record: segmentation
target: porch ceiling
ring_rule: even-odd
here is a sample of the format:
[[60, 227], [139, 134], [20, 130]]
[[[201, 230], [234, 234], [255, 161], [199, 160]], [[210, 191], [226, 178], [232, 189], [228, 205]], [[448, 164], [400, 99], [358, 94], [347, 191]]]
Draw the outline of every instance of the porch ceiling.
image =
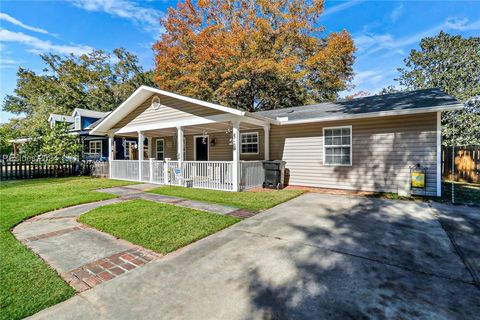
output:
[[[227, 122], [219, 122], [208, 124], [187, 126], [183, 127], [184, 135], [199, 135], [204, 133], [225, 132], [227, 129], [232, 127], [231, 123]], [[173, 136], [178, 132], [176, 127], [171, 128], [167, 128], [154, 130], [147, 130], [143, 131], [145, 136], [158, 137]], [[241, 122], [240, 126], [240, 130], [261, 129], [263, 127], [248, 123]], [[131, 132], [133, 133], [128, 133], [120, 134], [123, 136], [127, 136], [136, 137], [138, 132]]]

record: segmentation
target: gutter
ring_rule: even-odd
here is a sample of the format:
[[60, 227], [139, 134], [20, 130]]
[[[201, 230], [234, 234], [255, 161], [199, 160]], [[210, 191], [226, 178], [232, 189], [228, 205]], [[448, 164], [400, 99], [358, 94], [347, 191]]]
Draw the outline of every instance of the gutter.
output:
[[399, 110], [387, 111], [373, 112], [361, 114], [353, 115], [345, 115], [329, 117], [322, 117], [306, 119], [292, 120], [288, 120], [288, 117], [277, 117], [274, 124], [281, 125], [303, 124], [306, 123], [323, 122], [345, 120], [355, 119], [370, 118], [401, 115], [417, 114], [434, 112], [451, 111], [465, 108], [463, 104], [456, 104], [450, 106], [444, 107], [440, 107], [422, 108], [417, 110], [413, 109]]

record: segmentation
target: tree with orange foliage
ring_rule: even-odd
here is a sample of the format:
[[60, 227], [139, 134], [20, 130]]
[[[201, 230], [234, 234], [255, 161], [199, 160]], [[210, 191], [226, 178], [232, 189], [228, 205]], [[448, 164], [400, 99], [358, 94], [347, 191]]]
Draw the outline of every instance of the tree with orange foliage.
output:
[[195, 3], [187, 0], [173, 8], [169, 8], [168, 13], [161, 22], [166, 31], [154, 46], [156, 53], [156, 64], [154, 80], [160, 88], [239, 109], [250, 111], [274, 109], [327, 100], [335, 100], [339, 91], [347, 89], [353, 76], [354, 44], [348, 32], [332, 33], [325, 37], [319, 37], [324, 28], [316, 25], [323, 11], [324, 5], [322, 0], [200, 0]]

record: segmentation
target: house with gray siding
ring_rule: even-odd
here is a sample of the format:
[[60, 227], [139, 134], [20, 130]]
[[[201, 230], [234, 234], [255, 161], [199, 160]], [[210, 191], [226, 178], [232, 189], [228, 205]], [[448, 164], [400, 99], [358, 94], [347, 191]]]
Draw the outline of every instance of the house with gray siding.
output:
[[[300, 186], [378, 192], [392, 192], [402, 194], [416, 193], [434, 196], [441, 196], [441, 112], [463, 108], [459, 102], [438, 89], [429, 89], [367, 97], [345, 101], [331, 102], [251, 113], [153, 88], [142, 86], [115, 110], [98, 122], [89, 132], [93, 135], [104, 135], [108, 137], [107, 148], [111, 178], [212, 189], [235, 191], [261, 186], [263, 179], [262, 160], [283, 160], [286, 164], [286, 174], [285, 183], [292, 186]], [[138, 143], [138, 160], [126, 160], [118, 157], [118, 140], [135, 139]], [[424, 187], [412, 187], [412, 172], [424, 172]]]

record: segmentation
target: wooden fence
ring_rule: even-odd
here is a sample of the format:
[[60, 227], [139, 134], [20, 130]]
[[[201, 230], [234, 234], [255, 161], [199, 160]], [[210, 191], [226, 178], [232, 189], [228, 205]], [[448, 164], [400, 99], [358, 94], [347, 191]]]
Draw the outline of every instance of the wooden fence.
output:
[[108, 178], [109, 176], [109, 162], [104, 162], [96, 161], [91, 164], [91, 166], [90, 175], [94, 177], [104, 178]]
[[0, 180], [6, 180], [29, 179], [37, 178], [58, 177], [71, 176], [79, 174], [79, 166], [74, 163], [51, 164], [32, 162], [8, 162], [0, 161]]
[[[455, 162], [453, 180], [456, 181], [475, 183], [480, 184], [480, 146], [459, 146], [455, 148]], [[452, 147], [442, 147], [442, 178], [448, 180], [452, 180]]]

